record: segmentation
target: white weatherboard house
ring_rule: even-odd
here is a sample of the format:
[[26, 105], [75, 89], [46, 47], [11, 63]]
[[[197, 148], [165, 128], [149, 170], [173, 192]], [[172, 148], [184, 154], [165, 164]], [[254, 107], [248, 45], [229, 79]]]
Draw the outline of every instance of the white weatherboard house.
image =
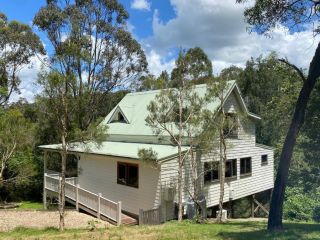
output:
[[[67, 179], [66, 192], [67, 199], [76, 204], [77, 208], [82, 208], [99, 217], [105, 217], [121, 224], [121, 212], [133, 216], [142, 218], [143, 210], [158, 209], [158, 217], [163, 221], [174, 218], [174, 204], [176, 191], [171, 188], [176, 186], [177, 174], [177, 148], [164, 141], [160, 142], [158, 138], [150, 127], [146, 124], [145, 120], [148, 115], [147, 106], [160, 91], [128, 93], [108, 115], [102, 123], [108, 126], [108, 139], [99, 147], [92, 146], [84, 148], [79, 145], [69, 148], [69, 152], [78, 156], [78, 178]], [[274, 182], [273, 149], [256, 143], [255, 125], [261, 119], [248, 111], [235, 81], [229, 81], [226, 91], [226, 100], [223, 106], [226, 112], [232, 113], [237, 112], [247, 116], [245, 121], [240, 120], [236, 136], [228, 140], [231, 144], [227, 151], [226, 179], [224, 200], [227, 202], [272, 189]], [[207, 208], [217, 206], [219, 197], [219, 184], [217, 171], [211, 170], [205, 173], [202, 178], [203, 193], [206, 199]], [[158, 167], [156, 168], [140, 160], [138, 156], [138, 149], [147, 149], [152, 148], [158, 155]], [[47, 171], [45, 178], [44, 195], [58, 191], [59, 176]], [[210, 154], [198, 155], [201, 159], [203, 169], [208, 168], [208, 161], [219, 161]], [[184, 179], [186, 185], [190, 178], [190, 169], [187, 161], [184, 167]], [[40, 146], [45, 152], [54, 151], [59, 151], [59, 145]], [[200, 94], [206, 93], [206, 85], [197, 85], [195, 89]], [[218, 100], [209, 105], [214, 108], [220, 107]], [[184, 203], [190, 196], [184, 191]]]

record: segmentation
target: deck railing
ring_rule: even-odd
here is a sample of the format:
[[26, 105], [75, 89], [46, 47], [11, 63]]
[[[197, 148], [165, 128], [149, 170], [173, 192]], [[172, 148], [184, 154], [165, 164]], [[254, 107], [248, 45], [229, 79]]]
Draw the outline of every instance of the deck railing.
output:
[[143, 224], [148, 225], [157, 225], [161, 223], [161, 211], [160, 207], [152, 209], [146, 210], [139, 209], [139, 225]]
[[[89, 191], [80, 187], [77, 183], [77, 178], [66, 178], [65, 187], [65, 197], [75, 202], [77, 210], [83, 206], [83, 207], [87, 208], [96, 213], [97, 217], [100, 218], [103, 216], [111, 220], [118, 225], [122, 224], [121, 223], [121, 202], [115, 202], [103, 197], [101, 193], [96, 194]], [[56, 173], [45, 173], [44, 178], [44, 183], [45, 189], [57, 193], [59, 192], [59, 186], [61, 181], [61, 177]]]

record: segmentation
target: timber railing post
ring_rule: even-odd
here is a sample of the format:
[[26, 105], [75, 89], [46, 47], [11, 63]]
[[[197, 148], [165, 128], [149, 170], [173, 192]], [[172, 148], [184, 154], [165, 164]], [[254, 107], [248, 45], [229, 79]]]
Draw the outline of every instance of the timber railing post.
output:
[[121, 211], [122, 205], [121, 201], [120, 200], [117, 204], [117, 218], [116, 216], [117, 222], [117, 226], [120, 226], [121, 225], [122, 215]]
[[139, 225], [142, 225], [143, 223], [143, 209], [139, 209]]
[[101, 198], [102, 194], [100, 193], [98, 193], [98, 197], [97, 208], [97, 218], [100, 219], [101, 219], [100, 213], [101, 211]]
[[79, 184], [76, 184], [76, 200], [75, 198], [76, 202], [76, 210], [79, 211], [79, 186], [80, 188]]

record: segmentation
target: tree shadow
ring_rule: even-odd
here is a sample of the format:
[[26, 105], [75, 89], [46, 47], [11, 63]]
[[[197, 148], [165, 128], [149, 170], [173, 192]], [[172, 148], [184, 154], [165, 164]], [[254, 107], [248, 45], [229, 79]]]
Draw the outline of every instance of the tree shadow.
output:
[[[251, 222], [246, 222], [244, 223], [240, 222], [237, 223], [230, 223], [230, 225], [238, 226], [241, 230], [241, 225], [244, 229], [248, 229], [248, 232], [241, 231], [227, 232], [223, 232], [218, 235], [225, 239], [236, 240], [257, 240], [262, 239], [260, 240], [269, 239], [283, 239], [288, 240], [295, 239], [299, 239], [320, 240], [320, 224], [296, 223], [284, 223], [284, 230], [274, 232], [270, 232], [265, 229], [267, 223]], [[252, 230], [250, 229], [252, 226]]]

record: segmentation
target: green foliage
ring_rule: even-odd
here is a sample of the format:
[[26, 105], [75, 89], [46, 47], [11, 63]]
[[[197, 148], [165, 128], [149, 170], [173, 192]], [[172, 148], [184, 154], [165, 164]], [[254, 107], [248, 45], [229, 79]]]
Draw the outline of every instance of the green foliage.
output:
[[[292, 29], [296, 31], [304, 29], [305, 25], [312, 23], [314, 23], [314, 29], [316, 33], [319, 33], [319, 1], [313, 1], [299, 0], [295, 1], [287, 0], [280, 1], [276, 0], [256, 0], [254, 5], [246, 9], [244, 14], [247, 21], [252, 27], [254, 31], [257, 31], [261, 33], [267, 33], [273, 30], [279, 23]], [[240, 3], [246, 2], [249, 0], [236, 0]]]
[[187, 51], [183, 50], [180, 51], [178, 58], [176, 61], [176, 67], [172, 70], [171, 77], [171, 87], [181, 87], [182, 81], [191, 81], [195, 84], [205, 83], [209, 79], [212, 77], [212, 63], [208, 57], [200, 47], [194, 47], [196, 48], [191, 48]]
[[139, 79], [138, 86], [134, 87], [139, 91], [154, 90], [161, 89], [165, 89], [170, 87], [170, 78], [168, 73], [166, 72], [168, 71], [164, 71], [157, 77], [155, 77], [155, 76], [151, 74], [144, 76], [143, 76]]
[[8, 22], [7, 17], [2, 13], [0, 13], [0, 106], [6, 103], [9, 99], [11, 95], [14, 91], [17, 92], [19, 91], [18, 87], [20, 82], [18, 75], [18, 71], [24, 66], [30, 63], [32, 57], [37, 54], [44, 54], [45, 52], [42, 44], [38, 36], [34, 34], [30, 26], [23, 24], [19, 22], [15, 21]]
[[17, 109], [12, 108], [7, 110], [0, 110], [0, 159], [2, 164], [0, 168], [0, 176], [2, 183], [11, 180], [21, 180], [25, 177], [32, 175], [32, 165], [28, 167], [30, 162], [31, 156], [30, 150], [32, 146], [32, 142], [33, 136], [32, 134], [33, 126], [29, 121], [25, 119], [21, 112]]
[[286, 191], [286, 199], [284, 207], [284, 218], [286, 219], [300, 221], [311, 221], [313, 220], [314, 212], [320, 201], [320, 193], [318, 189], [316, 192], [310, 192], [308, 193], [304, 192], [302, 188], [296, 187], [288, 187]]
[[313, 220], [319, 223], [320, 221], [320, 206], [318, 202], [317, 204], [319, 205], [315, 206], [313, 213]]
[[138, 152], [138, 156], [141, 161], [153, 167], [154, 168], [158, 168], [157, 158], [157, 153], [150, 148], [148, 149], [139, 149]]
[[99, 114], [99, 110], [100, 102], [104, 101], [106, 94], [120, 87], [125, 88], [143, 72], [146, 70], [147, 66], [146, 58], [140, 45], [131, 35], [126, 29], [126, 22], [128, 18], [128, 13], [118, 1], [105, 1], [101, 0], [93, 1], [48, 1], [46, 5], [40, 9], [34, 18], [33, 23], [41, 30], [45, 32], [54, 49], [54, 53], [51, 59], [53, 68], [69, 80], [66, 89], [78, 110], [74, 114], [77, 118], [75, 122], [81, 130], [86, 130], [90, 124], [96, 120]]

